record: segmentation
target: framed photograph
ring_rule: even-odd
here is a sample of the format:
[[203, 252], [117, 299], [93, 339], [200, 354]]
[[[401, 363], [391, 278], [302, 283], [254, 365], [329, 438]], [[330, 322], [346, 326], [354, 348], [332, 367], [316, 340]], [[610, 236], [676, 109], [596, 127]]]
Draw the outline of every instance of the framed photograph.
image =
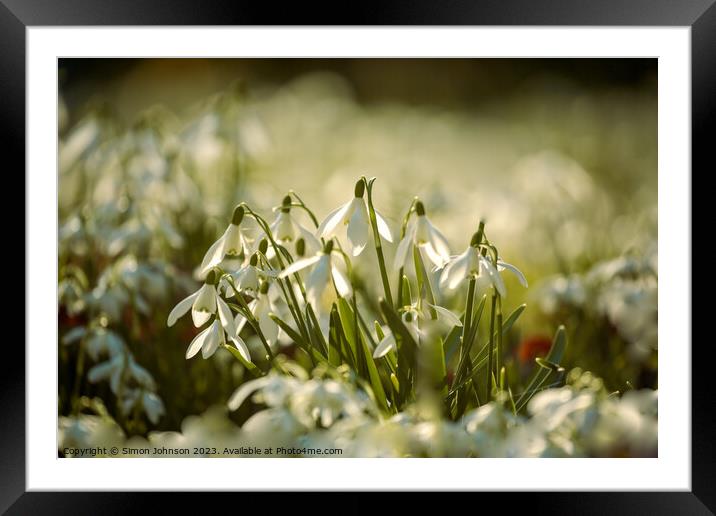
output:
[[706, 381], [707, 352], [691, 343], [691, 180], [694, 167], [705, 167], [716, 89], [716, 9], [710, 0], [679, 5], [610, 1], [594, 7], [548, 3], [538, 12], [518, 0], [490, 6], [460, 4], [435, 12], [425, 3], [373, 12], [360, 26], [338, 16], [317, 26], [307, 12], [274, 14], [226, 4], [143, 5], [5, 0], [0, 10], [5, 150], [26, 173], [25, 348], [8, 345], [2, 411], [10, 432], [3, 441], [3, 508], [10, 514], [121, 511], [143, 506], [139, 491], [529, 491], [530, 507], [581, 513], [709, 514], [716, 508], [711, 385]]

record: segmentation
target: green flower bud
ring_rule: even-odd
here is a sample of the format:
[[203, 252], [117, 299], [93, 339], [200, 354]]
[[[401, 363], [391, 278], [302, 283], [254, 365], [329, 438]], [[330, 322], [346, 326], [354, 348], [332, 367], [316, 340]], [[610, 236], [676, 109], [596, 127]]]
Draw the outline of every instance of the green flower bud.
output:
[[259, 292], [262, 294], [267, 294], [269, 289], [269, 283], [264, 281], [263, 283], [262, 281], [259, 287]]
[[303, 238], [299, 238], [296, 242], [296, 252], [298, 256], [303, 257], [305, 254], [305, 241]]
[[268, 249], [268, 242], [266, 238], [263, 238], [260, 242], [258, 248], [259, 252], [265, 255]]
[[482, 240], [484, 232], [485, 221], [481, 220], [479, 224], [478, 230], [472, 237], [470, 244], [470, 246], [477, 248], [480, 244]]
[[255, 267], [257, 265], [258, 261], [258, 253], [255, 253], [251, 256], [250, 261], [250, 265]]
[[364, 196], [365, 186], [365, 182], [361, 178], [355, 185], [354, 194], [356, 198], [361, 198]]
[[239, 205], [234, 210], [232, 218], [232, 224], [237, 226], [240, 225], [243, 219], [245, 212], [243, 206]]
[[281, 211], [284, 213], [288, 213], [290, 212], [290, 208], [292, 201], [291, 196], [287, 195], [283, 198], [282, 203]]
[[218, 275], [216, 269], [211, 269], [208, 273], [205, 280], [205, 284], [211, 285], [215, 285], [218, 283], [219, 277], [219, 273]]
[[420, 200], [415, 203], [415, 210], [417, 215], [420, 216], [424, 216], [425, 214], [425, 209], [423, 204]]

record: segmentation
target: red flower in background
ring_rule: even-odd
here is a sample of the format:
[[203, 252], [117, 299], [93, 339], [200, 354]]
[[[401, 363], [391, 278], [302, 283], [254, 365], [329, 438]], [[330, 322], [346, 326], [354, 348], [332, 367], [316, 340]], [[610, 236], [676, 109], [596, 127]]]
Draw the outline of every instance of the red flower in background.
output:
[[523, 364], [528, 364], [533, 363], [536, 357], [544, 357], [548, 352], [553, 341], [549, 338], [544, 336], [532, 336], [526, 338], [519, 344], [518, 351], [518, 359]]

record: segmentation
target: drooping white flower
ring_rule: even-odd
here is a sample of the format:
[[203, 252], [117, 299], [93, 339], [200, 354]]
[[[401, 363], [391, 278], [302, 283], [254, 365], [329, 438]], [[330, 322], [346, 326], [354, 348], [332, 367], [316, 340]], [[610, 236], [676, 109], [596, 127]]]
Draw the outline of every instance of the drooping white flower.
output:
[[423, 203], [419, 201], [415, 205], [415, 209], [416, 217], [410, 219], [406, 228], [405, 235], [399, 244], [395, 255], [394, 266], [396, 270], [404, 266], [408, 262], [412, 246], [416, 246], [424, 251], [432, 263], [437, 267], [441, 267], [450, 259], [450, 252], [449, 245], [446, 238], [431, 222], [426, 215]]
[[[254, 253], [247, 264], [230, 274], [234, 284], [239, 291], [254, 296], [258, 290], [261, 282], [267, 280], [276, 276], [276, 272], [272, 270], [266, 270], [259, 267], [259, 255]], [[235, 295], [235, 291], [227, 279], [222, 278], [219, 285], [221, 290], [225, 293], [227, 297], [231, 297]]]
[[136, 362], [131, 354], [120, 353], [115, 355], [108, 360], [92, 367], [88, 372], [88, 380], [92, 383], [96, 383], [102, 380], [109, 380], [111, 391], [117, 393], [123, 381], [134, 381], [138, 384], [148, 389], [155, 389], [155, 383], [150, 373]]
[[218, 308], [220, 315], [227, 316], [231, 319], [230, 309], [218, 294], [216, 285], [219, 279], [216, 271], [210, 271], [205, 280], [204, 285], [196, 292], [188, 296], [178, 303], [170, 313], [167, 320], [167, 325], [170, 327], [174, 325], [178, 319], [191, 309], [192, 317], [195, 326], [199, 327], [206, 323], [213, 314], [216, 314]]
[[498, 271], [508, 270], [514, 274], [525, 288], [528, 286], [526, 279], [519, 269], [512, 265], [501, 260], [497, 260], [496, 267], [488, 257], [481, 255], [477, 243], [473, 236], [473, 241], [463, 253], [452, 258], [444, 268], [441, 274], [440, 283], [441, 288], [455, 289], [463, 280], [481, 277], [486, 278], [502, 297], [506, 297], [506, 287]]
[[[283, 245], [287, 245], [301, 238], [304, 240], [305, 249], [308, 254], [314, 254], [321, 249], [321, 244], [319, 239], [309, 230], [302, 225], [292, 216], [290, 207], [291, 201], [291, 197], [285, 196], [281, 207], [278, 211], [276, 218], [270, 226], [270, 229], [276, 242]], [[274, 251], [270, 247], [269, 252]]]
[[[367, 205], [364, 198], [365, 182], [361, 179], [356, 184], [354, 198], [331, 212], [318, 227], [317, 236], [328, 240], [337, 235], [343, 228], [347, 228], [347, 236], [352, 256], [358, 256], [367, 245], [370, 233], [370, 223]], [[392, 235], [388, 225], [384, 218], [376, 210], [376, 221], [379, 234], [388, 242], [392, 242]]]
[[[192, 341], [187, 349], [186, 355], [186, 359], [189, 359], [196, 355], [201, 349], [202, 357], [206, 359], [213, 355], [220, 345], [224, 345], [226, 341], [224, 329], [221, 326], [219, 319], [215, 319], [213, 323], [197, 335]], [[247, 349], [245, 356], [241, 347], [237, 345], [237, 347], [247, 361], [251, 359]]]
[[[420, 338], [426, 334], [419, 328], [419, 319], [430, 319], [429, 308], [435, 310], [438, 320], [441, 320], [453, 326], [462, 326], [462, 323], [457, 315], [451, 311], [443, 307], [425, 302], [426, 307], [421, 310], [419, 310], [416, 304], [405, 307], [401, 319], [409, 332], [418, 345], [420, 342]], [[389, 329], [384, 331], [385, 336], [378, 344], [373, 353], [373, 358], [381, 358], [397, 347], [396, 339]]]
[[[276, 323], [271, 318], [269, 314], [278, 312], [278, 308], [275, 305], [273, 300], [269, 294], [269, 284], [263, 281], [261, 285], [257, 290], [254, 299], [248, 303], [248, 307], [251, 313], [258, 322], [261, 331], [268, 342], [272, 344], [277, 341], [279, 334], [279, 329]], [[234, 321], [236, 329], [237, 335], [241, 332], [248, 320], [241, 314], [238, 313]]]
[[341, 269], [337, 262], [332, 259], [333, 247], [333, 241], [329, 240], [326, 244], [323, 250], [313, 256], [302, 259], [292, 263], [277, 276], [282, 279], [308, 267], [313, 267], [305, 281], [307, 301], [312, 304], [314, 308], [318, 308], [320, 299], [327, 286], [332, 279], [339, 294], [343, 297], [347, 297], [352, 294], [352, 290], [349, 280]]
[[204, 274], [212, 268], [216, 266], [228, 257], [237, 257], [243, 254], [246, 255], [250, 253], [249, 243], [241, 228], [241, 223], [244, 217], [244, 207], [238, 206], [234, 210], [231, 222], [223, 234], [208, 250], [205, 255], [199, 268], [199, 273]]
[[144, 390], [142, 394], [142, 405], [148, 418], [153, 424], [157, 424], [160, 418], [165, 412], [165, 408], [161, 399], [155, 393]]
[[280, 375], [272, 371], [268, 375], [245, 383], [238, 388], [232, 395], [227, 403], [229, 410], [234, 411], [238, 409], [254, 392], [260, 391], [262, 402], [271, 407], [277, 407], [283, 405], [292, 393], [300, 386], [300, 382], [296, 379], [290, 376]]
[[201, 348], [204, 358], [208, 358], [215, 352], [219, 345], [225, 343], [224, 330], [230, 339], [236, 346], [246, 360], [251, 361], [247, 346], [238, 335], [230, 308], [218, 293], [216, 286], [219, 280], [218, 273], [212, 269], [207, 276], [204, 284], [198, 291], [179, 302], [169, 315], [167, 322], [168, 326], [173, 326], [178, 319], [191, 309], [193, 322], [196, 327], [202, 326], [214, 315], [218, 315], [213, 324], [200, 333], [194, 338], [187, 351], [187, 359], [193, 357]]

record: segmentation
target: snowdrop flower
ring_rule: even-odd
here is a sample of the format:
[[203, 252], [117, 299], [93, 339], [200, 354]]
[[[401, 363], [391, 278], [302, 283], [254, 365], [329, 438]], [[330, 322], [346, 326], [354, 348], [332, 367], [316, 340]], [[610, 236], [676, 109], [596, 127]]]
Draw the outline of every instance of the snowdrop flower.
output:
[[321, 244], [318, 238], [310, 231], [293, 218], [290, 210], [291, 198], [287, 195], [283, 200], [282, 205], [278, 211], [277, 216], [273, 223], [270, 225], [270, 229], [276, 241], [282, 245], [286, 245], [297, 240], [298, 238], [302, 238], [308, 253], [313, 254], [320, 250]]
[[[233, 280], [234, 284], [239, 291], [253, 296], [258, 292], [260, 281], [276, 275], [271, 271], [266, 271], [258, 267], [259, 259], [259, 255], [255, 252], [250, 258], [249, 263], [230, 275]], [[235, 291], [229, 282], [222, 278], [220, 285], [228, 297], [235, 296]]]
[[165, 412], [165, 408], [161, 399], [155, 393], [144, 390], [142, 394], [142, 406], [148, 418], [153, 424], [157, 424], [160, 418]]
[[488, 257], [482, 255], [479, 250], [478, 233], [476, 233], [466, 251], [450, 260], [444, 268], [441, 274], [440, 284], [441, 288], [455, 289], [463, 280], [476, 278], [479, 276], [486, 277], [502, 297], [506, 297], [506, 290], [504, 282], [498, 271], [507, 269], [515, 275], [523, 286], [527, 287], [526, 279], [519, 269], [501, 260], [497, 260], [497, 268]]
[[128, 381], [134, 381], [138, 384], [148, 389], [155, 389], [155, 383], [150, 373], [144, 368], [135, 362], [134, 358], [130, 355], [118, 354], [110, 359], [91, 368], [88, 372], [88, 380], [92, 383], [96, 383], [102, 380], [109, 380], [111, 390], [116, 394], [123, 380]]
[[[213, 355], [220, 345], [222, 346], [226, 344], [225, 332], [221, 325], [220, 321], [217, 317], [213, 323], [195, 337], [190, 344], [186, 352], [186, 360], [195, 356], [201, 349], [203, 358], [206, 359]], [[236, 346], [244, 359], [250, 362], [250, 355], [246, 346], [242, 339], [235, 337]]]
[[[256, 292], [256, 296], [248, 305], [250, 312], [258, 322], [261, 332], [271, 345], [277, 341], [279, 334], [279, 329], [276, 323], [271, 319], [270, 314], [275, 313], [279, 311], [269, 293], [269, 284], [263, 281]], [[234, 321], [237, 335], [241, 332], [247, 321], [247, 319], [242, 315], [238, 313]]]
[[[355, 184], [354, 198], [331, 212], [320, 225], [316, 234], [319, 238], [332, 239], [342, 228], [347, 226], [347, 235], [352, 256], [358, 256], [367, 245], [370, 231], [370, 224], [367, 206], [364, 198], [365, 184], [362, 178]], [[376, 220], [379, 233], [387, 242], [392, 242], [392, 235], [388, 225], [383, 217], [376, 210]]]
[[322, 381], [313, 379], [303, 383], [297, 391], [291, 396], [290, 403], [291, 412], [305, 427], [312, 428], [317, 422], [324, 428], [329, 427], [342, 416], [355, 416], [362, 413], [363, 409], [359, 402], [350, 395], [342, 384], [334, 380], [326, 380]]
[[[417, 305], [414, 304], [406, 308], [401, 317], [402, 321], [417, 344], [425, 333], [419, 328], [419, 319], [430, 319], [424, 308], [422, 311], [417, 309]], [[374, 358], [381, 358], [397, 347], [395, 338], [391, 331], [387, 330], [384, 337], [375, 348], [373, 355]], [[462, 323], [457, 315], [445, 308], [437, 305], [433, 305], [426, 302], [427, 306], [435, 310], [438, 320], [442, 320], [453, 326], [462, 326]]]
[[404, 267], [409, 258], [409, 252], [413, 245], [424, 250], [432, 263], [437, 267], [441, 267], [450, 259], [450, 249], [446, 238], [431, 222], [426, 215], [424, 205], [420, 200], [415, 203], [415, 209], [416, 217], [410, 219], [406, 228], [405, 235], [399, 244], [395, 255], [394, 266], [396, 270]]
[[211, 325], [201, 332], [193, 339], [188, 348], [186, 354], [187, 359], [191, 358], [201, 350], [203, 358], [208, 358], [213, 355], [217, 348], [226, 342], [224, 330], [246, 361], [250, 361], [250, 354], [244, 341], [239, 337], [231, 311], [226, 303], [217, 292], [216, 286], [219, 280], [219, 273], [215, 270], [211, 270], [207, 276], [204, 284], [198, 291], [179, 302], [169, 315], [167, 323], [170, 327], [191, 308], [193, 321], [196, 327], [200, 327], [218, 312], [218, 316]]
[[332, 259], [333, 245], [333, 241], [329, 240], [321, 251], [314, 255], [297, 261], [291, 264], [278, 275], [279, 278], [285, 278], [303, 269], [313, 266], [313, 268], [307, 277], [305, 281], [307, 301], [317, 308], [322, 295], [331, 279], [332, 279], [339, 294], [343, 297], [349, 297], [352, 293], [352, 289], [349, 281], [344, 273]]
[[144, 411], [150, 421], [156, 425], [161, 417], [165, 412], [165, 408], [161, 399], [153, 392], [143, 389], [134, 389], [125, 393], [122, 402], [122, 409], [125, 414], [129, 413], [136, 405], [140, 404], [141, 409]]
[[291, 394], [300, 386], [300, 382], [295, 378], [288, 376], [280, 375], [272, 371], [268, 375], [245, 383], [238, 388], [232, 395], [227, 404], [230, 411], [235, 411], [255, 392], [260, 390], [261, 400], [267, 405], [271, 407], [278, 407], [284, 404]]
[[245, 211], [242, 206], [237, 206], [233, 212], [232, 221], [222, 235], [208, 250], [204, 257], [200, 266], [200, 273], [203, 274], [224, 260], [226, 256], [238, 256], [244, 253], [248, 254], [249, 247], [247, 237], [243, 234], [240, 226], [243, 219]]
[[221, 321], [227, 328], [227, 330], [231, 335], [233, 327], [229, 326], [233, 319], [229, 307], [219, 295], [216, 288], [219, 278], [218, 272], [212, 269], [206, 277], [204, 285], [196, 292], [187, 297], [178, 303], [168, 316], [167, 325], [170, 327], [174, 325], [177, 320], [191, 309], [192, 317], [195, 327], [199, 327], [206, 323], [218, 310]]
[[[408, 331], [415, 341], [418, 344], [420, 337], [424, 335], [424, 332], [420, 330], [418, 323], [417, 310], [407, 310], [402, 314], [401, 318]], [[397, 345], [395, 337], [389, 329], [383, 338], [376, 347], [373, 354], [373, 358], [380, 358], [386, 355], [392, 350], [397, 348]]]

